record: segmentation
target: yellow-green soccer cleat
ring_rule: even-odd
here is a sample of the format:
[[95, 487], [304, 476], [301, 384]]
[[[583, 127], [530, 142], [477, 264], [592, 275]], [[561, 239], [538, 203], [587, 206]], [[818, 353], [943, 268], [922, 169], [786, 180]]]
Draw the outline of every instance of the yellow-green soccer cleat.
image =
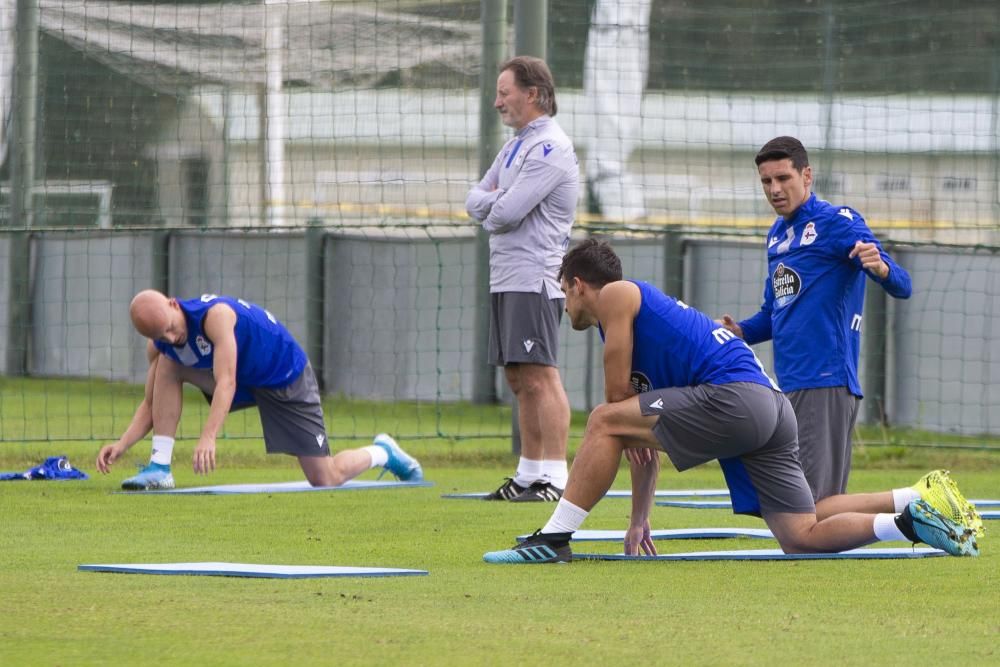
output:
[[975, 507], [962, 494], [947, 470], [935, 470], [923, 476], [912, 488], [919, 493], [921, 499], [925, 501], [938, 512], [955, 523], [972, 530], [975, 535], [980, 537], [984, 535], [984, 527], [982, 519]]

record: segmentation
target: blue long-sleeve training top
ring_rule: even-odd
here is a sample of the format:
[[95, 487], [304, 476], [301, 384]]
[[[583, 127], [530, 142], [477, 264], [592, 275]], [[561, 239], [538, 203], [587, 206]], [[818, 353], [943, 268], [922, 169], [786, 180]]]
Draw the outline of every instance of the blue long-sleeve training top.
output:
[[[779, 216], [767, 234], [768, 275], [765, 281], [761, 311], [739, 323], [749, 345], [773, 339], [775, 371], [782, 390], [787, 391], [824, 387], [846, 386], [853, 395], [862, 396], [857, 372], [866, 274], [892, 296], [905, 299], [912, 294], [910, 275], [886, 253], [859, 213], [848, 207], [837, 207], [812, 195], [788, 220]], [[883, 280], [862, 269], [860, 259], [848, 257], [858, 240], [877, 244], [883, 261], [889, 266], [889, 275]]]

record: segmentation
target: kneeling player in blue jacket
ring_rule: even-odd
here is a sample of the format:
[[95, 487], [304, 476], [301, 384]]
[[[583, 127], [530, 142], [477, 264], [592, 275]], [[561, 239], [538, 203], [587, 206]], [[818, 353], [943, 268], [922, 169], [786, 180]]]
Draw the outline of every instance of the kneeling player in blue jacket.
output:
[[207, 474], [216, 468], [216, 436], [229, 412], [254, 405], [258, 406], [267, 452], [294, 455], [312, 486], [337, 486], [373, 467], [382, 466], [403, 481], [421, 481], [422, 467], [387, 434], [378, 434], [371, 446], [330, 454], [317, 381], [305, 353], [289, 332], [268, 310], [242, 299], [208, 294], [191, 300], [172, 299], [153, 289], [137, 293], [129, 307], [134, 328], [147, 339], [148, 368], [144, 397], [124, 434], [114, 443], [101, 447], [96, 466], [104, 474], [127, 449], [153, 431], [151, 461], [139, 474], [122, 482], [123, 488], [137, 490], [174, 488], [174, 482], [170, 467], [174, 440], [182, 408], [182, 386], [186, 381], [200, 389], [212, 404], [193, 455], [193, 467], [196, 474]]
[[662, 448], [679, 472], [718, 458], [730, 490], [734, 512], [762, 516], [785, 552], [838, 552], [881, 540], [906, 540], [930, 544], [954, 555], [977, 555], [975, 535], [982, 521], [948, 476], [933, 472], [919, 486], [899, 491], [911, 495], [901, 513], [878, 513], [878, 508], [893, 503], [893, 492], [833, 496], [815, 504], [798, 459], [797, 424], [791, 406], [745, 342], [698, 311], [641, 281], [623, 281], [619, 258], [607, 243], [588, 239], [566, 254], [559, 273], [567, 312], [576, 331], [598, 326], [604, 340], [605, 403], [592, 411], [563, 496], [549, 521], [528, 540], [510, 549], [484, 554], [489, 563], [542, 563], [571, 561], [570, 538], [612, 484], [624, 453], [630, 462], [632, 477], [632, 516], [625, 540], [625, 553], [655, 553], [648, 519], [660, 464], [653, 450]]

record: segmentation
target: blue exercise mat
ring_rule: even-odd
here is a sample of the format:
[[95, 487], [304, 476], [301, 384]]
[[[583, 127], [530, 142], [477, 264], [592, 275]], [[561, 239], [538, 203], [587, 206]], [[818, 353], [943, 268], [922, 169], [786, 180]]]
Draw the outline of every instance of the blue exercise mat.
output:
[[242, 577], [294, 579], [333, 577], [377, 577], [400, 576], [419, 576], [428, 574], [426, 570], [367, 567], [276, 565], [214, 562], [192, 562], [188, 563], [142, 564], [85, 564], [77, 566], [79, 571], [137, 574], [225, 576]]
[[[655, 502], [659, 506], [704, 509], [732, 509], [731, 501], [715, 501], [709, 500], [705, 501], [691, 500], [667, 500]], [[1000, 507], [1000, 500], [976, 499], [968, 501], [978, 508], [987, 508]]]
[[973, 504], [978, 509], [993, 509], [1000, 508], [1000, 499], [970, 499], [969, 502]]
[[[654, 495], [657, 497], [671, 498], [676, 497], [682, 498], [697, 497], [729, 497], [729, 491], [725, 489], [697, 489], [679, 490], [657, 490]], [[456, 493], [444, 494], [440, 497], [450, 499], [481, 499], [488, 495], [488, 492], [476, 492], [472, 493]], [[608, 498], [631, 498], [631, 490], [611, 490], [603, 497]]]
[[730, 501], [712, 501], [680, 500], [666, 500], [664, 501], [656, 501], [656, 506], [704, 509], [731, 509], [732, 505]]
[[[670, 529], [650, 530], [652, 540], [701, 539], [736, 538], [744, 537], [753, 538], [773, 538], [771, 531], [767, 529], [735, 528], [693, 528], [689, 529]], [[572, 541], [577, 542], [591, 541], [604, 542], [621, 542], [624, 538], [625, 530], [578, 530], [573, 534]], [[531, 535], [522, 535], [517, 537], [518, 542], [526, 540]]]
[[995, 520], [1000, 519], [1000, 511], [985, 511], [980, 513], [981, 518], [985, 520]]
[[633, 556], [621, 554], [574, 554], [572, 558], [582, 560], [675, 561], [759, 560], [811, 560], [834, 559], [878, 559], [935, 557], [947, 555], [944, 551], [931, 548], [885, 548], [857, 549], [836, 553], [826, 553], [786, 554], [778, 549], [693, 552], [665, 554], [653, 556]]
[[180, 488], [165, 490], [161, 489], [142, 491], [119, 491], [115, 493], [132, 495], [170, 494], [193, 495], [267, 494], [278, 493], [334, 491], [419, 487], [429, 487], [434, 485], [430, 482], [372, 481], [351, 480], [339, 486], [331, 487], [313, 487], [306, 480], [293, 482], [262, 484], [241, 484]]

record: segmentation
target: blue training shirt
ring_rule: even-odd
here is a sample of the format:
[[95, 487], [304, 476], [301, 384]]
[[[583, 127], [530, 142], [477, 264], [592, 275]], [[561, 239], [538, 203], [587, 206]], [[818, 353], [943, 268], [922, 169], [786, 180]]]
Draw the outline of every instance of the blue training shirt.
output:
[[[912, 291], [910, 275], [886, 253], [859, 213], [848, 207], [836, 207], [813, 195], [787, 220], [779, 216], [767, 235], [768, 270], [761, 311], [740, 323], [746, 342], [753, 344], [773, 339], [775, 369], [778, 381], [785, 391], [825, 387], [845, 386], [855, 396], [862, 397], [857, 371], [866, 274], [895, 298], [908, 298]], [[858, 240], [876, 244], [890, 272], [883, 281], [862, 268], [860, 259], [848, 256]]]
[[184, 366], [202, 369], [212, 369], [214, 360], [214, 346], [204, 332], [203, 323], [208, 310], [214, 306], [223, 303], [231, 307], [236, 314], [235, 334], [237, 349], [236, 380], [240, 400], [247, 400], [247, 390], [253, 388], [280, 388], [288, 385], [300, 375], [307, 363], [306, 354], [288, 331], [270, 312], [255, 304], [234, 297], [206, 294], [196, 299], [178, 300], [187, 322], [188, 335], [184, 345], [176, 347], [161, 341], [153, 341], [158, 351]]
[[632, 388], [637, 393], [663, 388], [741, 382], [752, 382], [778, 390], [777, 385], [767, 375], [759, 361], [746, 343], [699, 311], [663, 293], [651, 284], [641, 281], [631, 281], [641, 290], [641, 305], [633, 323]]

